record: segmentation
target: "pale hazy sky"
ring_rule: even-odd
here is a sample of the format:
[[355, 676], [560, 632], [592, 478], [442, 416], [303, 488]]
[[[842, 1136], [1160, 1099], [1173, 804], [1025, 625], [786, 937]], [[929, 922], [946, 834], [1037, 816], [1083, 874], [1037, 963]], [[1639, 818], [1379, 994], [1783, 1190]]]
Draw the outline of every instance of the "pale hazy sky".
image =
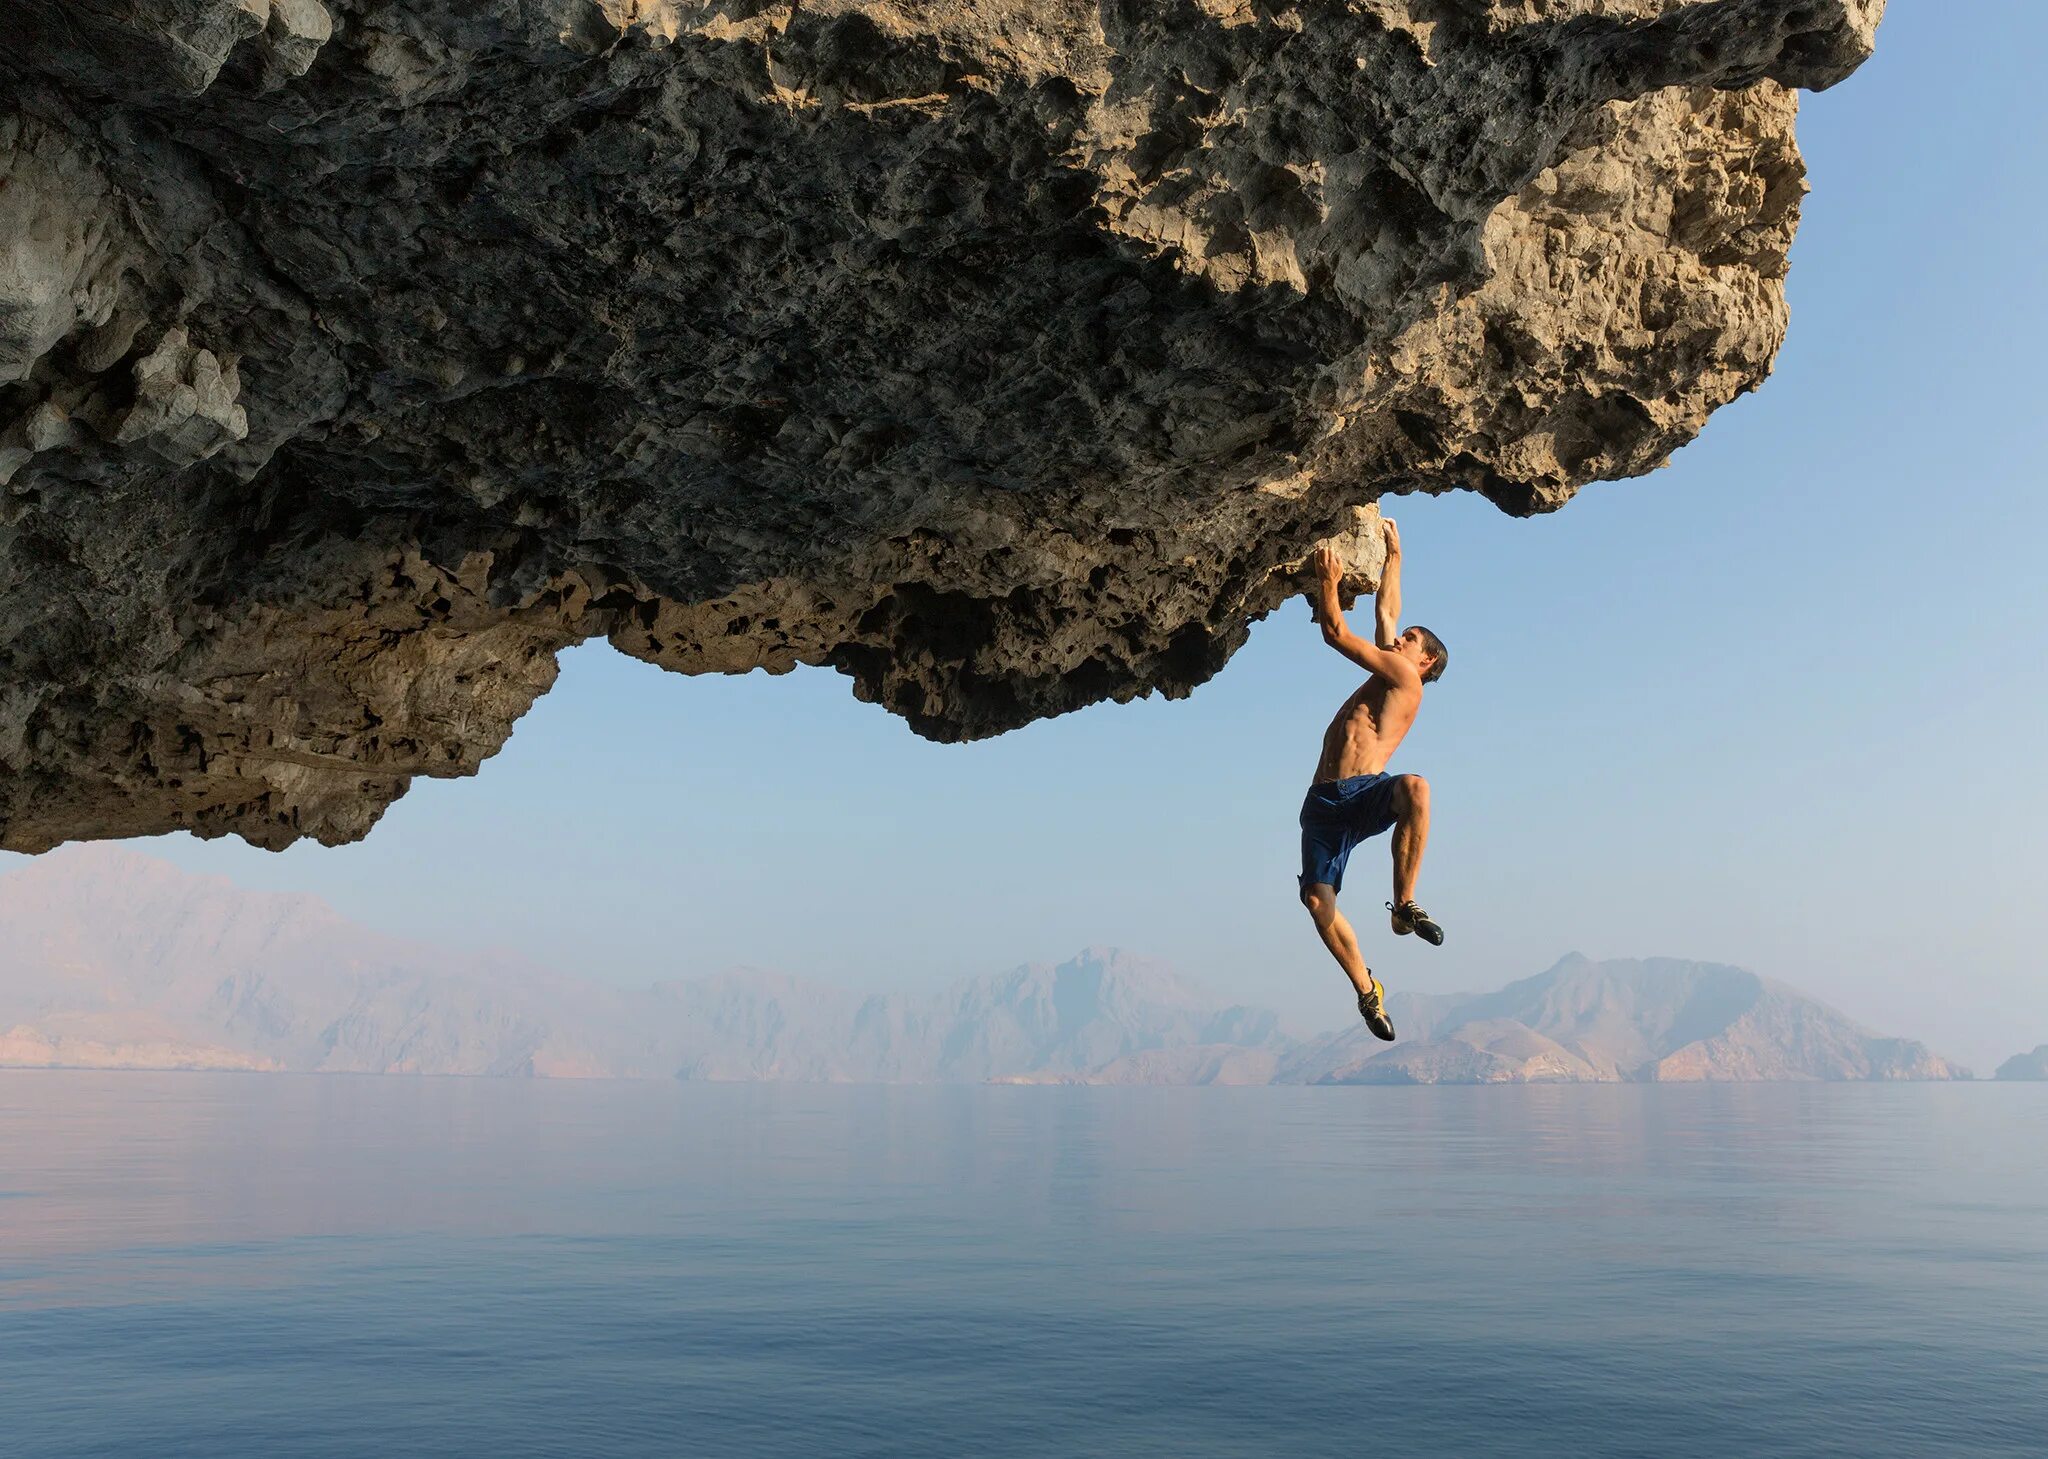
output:
[[[1445, 636], [1455, 660], [1395, 764], [1433, 779], [1437, 822], [1419, 893], [1449, 935], [1434, 951], [1361, 914], [1369, 958], [1391, 988], [1495, 987], [1576, 949], [1594, 956], [1666, 955], [1733, 962], [1817, 993], [1886, 1033], [1913, 1033], [1979, 1069], [2048, 1039], [2042, 730], [2048, 714], [2048, 505], [2037, 439], [2048, 385], [2048, 272], [2042, 254], [2048, 157], [2037, 58], [2048, 51], [2048, 5], [1979, 0], [1967, 26], [1933, 3], [1893, 4], [1875, 61], [1836, 91], [1806, 99], [1800, 133], [1814, 187], [1794, 256], [1792, 333], [1772, 383], [1722, 412], [1665, 472], [1590, 489], [1558, 516], [1517, 523], [1470, 497], [1388, 504], [1405, 528], [1409, 614]], [[919, 985], [1111, 943], [1157, 956], [1313, 1028], [1356, 1016], [1295, 898], [1296, 812], [1324, 722], [1356, 680], [1294, 603], [1264, 623], [1228, 670], [1188, 701], [1098, 708], [972, 747], [925, 744], [827, 672], [684, 680], [590, 645], [476, 780], [418, 783], [364, 845], [271, 853], [171, 836], [137, 847], [254, 886], [316, 891], [360, 921], [437, 941], [499, 945], [591, 975], [635, 983], [747, 962], [875, 989]], [[1383, 840], [1354, 856], [1345, 901], [1359, 915], [1385, 900]]]

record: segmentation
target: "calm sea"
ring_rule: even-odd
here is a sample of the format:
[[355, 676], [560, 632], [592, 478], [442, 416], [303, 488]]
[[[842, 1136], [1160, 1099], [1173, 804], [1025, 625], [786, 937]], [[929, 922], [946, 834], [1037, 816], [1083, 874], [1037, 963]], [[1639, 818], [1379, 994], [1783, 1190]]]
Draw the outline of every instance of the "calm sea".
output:
[[2043, 1455], [2048, 1446], [2048, 1085], [1163, 1090], [635, 1085], [355, 1078], [17, 1072], [0, 1074], [0, 1449], [10, 1456], [1075, 1455]]

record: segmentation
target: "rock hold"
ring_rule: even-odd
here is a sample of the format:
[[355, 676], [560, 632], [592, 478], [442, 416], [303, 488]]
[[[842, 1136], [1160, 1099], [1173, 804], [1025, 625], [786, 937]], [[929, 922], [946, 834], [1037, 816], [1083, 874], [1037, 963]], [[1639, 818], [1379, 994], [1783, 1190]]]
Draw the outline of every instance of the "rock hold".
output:
[[146, 453], [164, 465], [181, 466], [198, 462], [247, 435], [247, 416], [234, 399], [240, 391], [235, 362], [218, 360], [209, 350], [192, 348], [183, 329], [170, 330], [154, 351], [133, 365], [134, 402], [105, 435], [113, 444]]
[[[11, 114], [0, 119], [0, 845], [190, 829], [271, 844], [359, 837], [415, 774], [470, 774], [553, 677], [556, 651], [591, 636], [683, 673], [831, 664], [924, 735], [969, 738], [1098, 701], [1199, 685], [1290, 590], [1306, 549], [1388, 494], [1470, 488], [1517, 515], [1556, 509], [1585, 481], [1649, 471], [1767, 373], [1786, 326], [1781, 280], [1803, 190], [1790, 88], [1832, 85], [1869, 53], [1882, 0], [1323, 0], [1249, 8], [1233, 0], [756, 4], [567, 0], [482, 8], [443, 0], [0, 0]], [[1353, 592], [1378, 572], [1354, 552]]]

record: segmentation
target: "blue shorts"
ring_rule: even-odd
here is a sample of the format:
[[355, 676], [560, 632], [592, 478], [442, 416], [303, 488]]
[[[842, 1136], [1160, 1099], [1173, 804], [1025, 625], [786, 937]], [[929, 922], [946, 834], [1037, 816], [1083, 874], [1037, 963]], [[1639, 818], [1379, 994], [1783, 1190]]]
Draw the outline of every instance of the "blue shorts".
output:
[[1384, 772], [1313, 784], [1309, 789], [1300, 812], [1302, 869], [1299, 878], [1302, 891], [1321, 882], [1340, 892], [1345, 864], [1355, 846], [1391, 828], [1396, 822], [1396, 776]]

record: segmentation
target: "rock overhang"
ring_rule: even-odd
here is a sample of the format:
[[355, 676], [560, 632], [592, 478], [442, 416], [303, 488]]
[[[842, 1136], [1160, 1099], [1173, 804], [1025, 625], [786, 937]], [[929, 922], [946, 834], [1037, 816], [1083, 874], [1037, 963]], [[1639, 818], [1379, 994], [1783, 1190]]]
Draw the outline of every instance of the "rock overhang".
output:
[[1384, 496], [1471, 488], [1516, 515], [1557, 509], [1585, 482], [1649, 471], [1767, 373], [1787, 323], [1781, 284], [1803, 190], [1792, 88], [1832, 85], [1868, 55], [1882, 0], [1359, 0], [1338, 4], [1083, 4], [1076, 0], [780, 5], [547, 0], [483, 7], [433, 0], [0, 3], [16, 43], [0, 60], [14, 99], [0, 126], [0, 843], [16, 848], [183, 828], [271, 845], [359, 838], [414, 776], [472, 773], [552, 679], [558, 650], [591, 637], [683, 673], [831, 664], [926, 736], [970, 738], [1106, 699], [1190, 691], [1289, 593], [1309, 544], [1345, 532], [1359, 585], [1377, 571], [1367, 513]]

